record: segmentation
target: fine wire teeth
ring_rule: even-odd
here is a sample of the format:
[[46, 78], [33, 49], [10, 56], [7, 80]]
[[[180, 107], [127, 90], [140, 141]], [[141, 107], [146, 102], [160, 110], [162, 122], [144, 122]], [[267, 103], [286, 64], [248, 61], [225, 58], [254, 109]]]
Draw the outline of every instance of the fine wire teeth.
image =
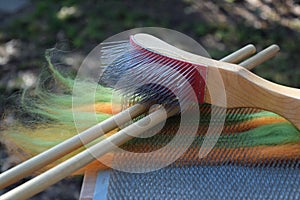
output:
[[[155, 100], [162, 103], [172, 103], [176, 102], [178, 97], [174, 96], [173, 92], [177, 92], [182, 98], [182, 102], [187, 101], [189, 95], [186, 96], [184, 86], [192, 80], [191, 76], [194, 70], [193, 70], [190, 64], [181, 62], [149, 51], [142, 51], [133, 46], [127, 41], [104, 43], [101, 52], [101, 63], [104, 68], [106, 68], [101, 78], [105, 85], [112, 87], [126, 97], [132, 100], [139, 100], [143, 101], [148, 99]], [[171, 92], [170, 91], [175, 89], [175, 91]]]
[[129, 43], [129, 41], [127, 40], [122, 40], [118, 41], [113, 41], [107, 42], [103, 42], [99, 45], [109, 45], [116, 44]]
[[131, 47], [127, 44], [125, 43], [123, 44], [117, 45], [111, 46], [113, 45], [103, 46], [102, 45], [101, 50], [110, 52], [111, 51], [122, 48], [126, 48]]

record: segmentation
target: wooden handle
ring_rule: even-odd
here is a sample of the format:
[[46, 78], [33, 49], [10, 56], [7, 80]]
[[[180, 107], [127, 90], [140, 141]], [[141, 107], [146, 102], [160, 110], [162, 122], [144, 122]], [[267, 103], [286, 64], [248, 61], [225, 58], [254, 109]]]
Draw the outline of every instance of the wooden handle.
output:
[[[178, 60], [196, 64], [207, 67], [206, 89], [204, 101], [219, 106], [225, 106], [229, 108], [236, 107], [252, 107], [259, 108], [277, 113], [291, 122], [300, 130], [300, 90], [298, 89], [282, 86], [263, 79], [257, 76], [246, 69], [240, 66], [203, 57], [177, 48], [155, 37], [148, 34], [137, 34], [132, 36], [132, 40], [141, 47], [162, 55]], [[224, 91], [226, 95], [226, 99], [221, 98]]]
[[21, 179], [31, 174], [37, 170], [58, 159], [64, 156], [82, 146], [90, 142], [106, 133], [118, 127], [118, 125], [122, 125], [127, 122], [146, 111], [147, 105], [137, 104], [128, 109], [96, 125], [69, 139], [50, 149], [45, 151], [38, 155], [0, 174], [0, 189], [12, 184]]
[[[238, 66], [232, 66], [231, 70], [226, 69], [223, 62], [217, 65], [223, 65], [224, 68], [213, 66], [208, 67], [207, 89], [210, 95], [206, 95], [206, 102], [219, 106], [227, 105], [225, 106], [229, 108], [238, 107], [252, 107], [267, 110], [278, 114], [290, 121], [300, 130], [300, 91], [299, 89], [283, 86], [266, 80], [254, 74], [242, 67]], [[215, 97], [224, 91], [219, 91], [223, 88], [225, 89], [226, 97], [226, 103], [221, 98], [212, 100], [213, 95]], [[220, 80], [220, 74], [223, 81], [217, 81]], [[224, 87], [221, 85], [224, 84]]]

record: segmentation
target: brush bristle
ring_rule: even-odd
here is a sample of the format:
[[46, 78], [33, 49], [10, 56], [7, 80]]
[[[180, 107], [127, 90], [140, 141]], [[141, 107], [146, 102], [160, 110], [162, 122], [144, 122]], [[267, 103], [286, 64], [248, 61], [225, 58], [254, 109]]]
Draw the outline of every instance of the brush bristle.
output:
[[129, 41], [123, 41], [112, 43], [104, 43], [101, 54], [101, 63], [106, 68], [100, 79], [99, 83], [105, 86], [113, 88], [124, 96], [139, 102], [148, 101], [154, 102], [160, 104], [176, 105], [179, 103], [181, 107], [185, 107], [192, 102], [204, 103], [204, 98], [206, 67], [193, 64], [182, 60], [176, 59], [142, 47], [137, 44], [132, 39]]

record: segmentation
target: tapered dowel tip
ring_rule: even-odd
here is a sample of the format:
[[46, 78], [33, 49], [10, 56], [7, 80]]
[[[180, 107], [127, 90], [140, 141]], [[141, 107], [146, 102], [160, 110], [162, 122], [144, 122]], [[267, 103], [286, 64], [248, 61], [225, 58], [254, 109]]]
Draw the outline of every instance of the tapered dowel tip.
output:
[[275, 44], [272, 45], [265, 49], [253, 56], [239, 64], [239, 65], [244, 67], [250, 70], [262, 63], [277, 55], [277, 54], [280, 50], [279, 46]]
[[249, 44], [244, 47], [229, 55], [220, 60], [220, 61], [233, 63], [237, 63], [245, 59], [250, 56], [256, 52], [256, 49], [254, 45], [253, 44]]

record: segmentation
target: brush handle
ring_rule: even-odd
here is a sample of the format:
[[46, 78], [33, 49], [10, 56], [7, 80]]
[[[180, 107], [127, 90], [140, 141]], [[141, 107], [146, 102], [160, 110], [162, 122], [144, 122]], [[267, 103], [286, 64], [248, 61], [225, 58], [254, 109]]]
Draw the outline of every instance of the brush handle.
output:
[[[218, 61], [200, 56], [177, 48], [149, 34], [136, 34], [130, 38], [137, 45], [143, 48], [169, 58], [190, 63], [202, 70], [206, 66], [206, 88], [204, 96], [204, 102], [219, 106], [230, 108], [243, 107], [252, 107], [266, 110], [277, 113], [291, 122], [300, 130], [300, 90], [295, 88], [286, 87], [266, 80], [252, 73], [246, 69], [238, 65]], [[219, 98], [225, 96], [226, 94], [226, 98]]]
[[[266, 80], [254, 74], [242, 67], [235, 65], [220, 62], [217, 66], [222, 66], [222, 68], [215, 66], [208, 66], [207, 73], [206, 87], [208, 92], [205, 97], [205, 102], [220, 106], [226, 106], [227, 108], [244, 107], [252, 107], [270, 111], [278, 114], [290, 121], [300, 130], [300, 89], [293, 88], [280, 85]], [[226, 97], [226, 102], [220, 98], [216, 98], [222, 93], [221, 89], [225, 89]], [[221, 81], [216, 81], [221, 79]], [[224, 87], [221, 85], [224, 84]]]
[[[205, 83], [200, 84], [199, 88], [205, 87], [204, 102], [206, 102], [218, 106], [230, 108], [241, 107], [252, 107], [266, 110], [277, 113], [291, 122], [300, 130], [300, 90], [298, 89], [287, 87], [268, 81], [252, 73], [241, 66], [218, 61], [200, 56], [177, 48], [149, 34], [136, 34], [130, 38], [135, 44], [147, 50], [174, 60], [184, 63], [190, 63], [205, 75]], [[197, 100], [202, 104], [202, 99]], [[200, 90], [193, 89], [198, 93]], [[221, 97], [226, 96], [226, 98]]]

